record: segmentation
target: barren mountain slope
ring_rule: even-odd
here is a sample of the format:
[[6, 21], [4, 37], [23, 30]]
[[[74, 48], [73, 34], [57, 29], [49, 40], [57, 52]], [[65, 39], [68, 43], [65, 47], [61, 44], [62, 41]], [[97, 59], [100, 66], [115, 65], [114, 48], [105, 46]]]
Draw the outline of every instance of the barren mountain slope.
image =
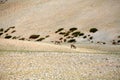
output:
[[0, 4], [0, 27], [6, 28], [12, 26], [16, 26], [17, 32], [16, 31], [15, 35], [21, 35], [27, 37], [32, 34], [42, 34], [43, 36], [48, 34], [52, 34], [50, 35], [54, 36], [54, 31], [62, 27], [66, 29], [68, 29], [72, 27], [77, 27], [83, 32], [84, 32], [88, 33], [89, 29], [93, 27], [97, 28], [99, 31], [93, 36], [95, 36], [97, 40], [101, 40], [105, 39], [107, 41], [111, 40], [115, 38], [120, 34], [120, 9], [120, 0], [9, 0], [3, 4]]

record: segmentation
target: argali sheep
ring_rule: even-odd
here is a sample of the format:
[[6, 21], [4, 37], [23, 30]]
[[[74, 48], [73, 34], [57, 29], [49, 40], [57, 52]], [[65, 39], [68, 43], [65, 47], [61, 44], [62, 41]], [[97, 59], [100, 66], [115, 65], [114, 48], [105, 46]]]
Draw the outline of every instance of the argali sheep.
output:
[[71, 43], [71, 48], [76, 49], [76, 46], [72, 44]]

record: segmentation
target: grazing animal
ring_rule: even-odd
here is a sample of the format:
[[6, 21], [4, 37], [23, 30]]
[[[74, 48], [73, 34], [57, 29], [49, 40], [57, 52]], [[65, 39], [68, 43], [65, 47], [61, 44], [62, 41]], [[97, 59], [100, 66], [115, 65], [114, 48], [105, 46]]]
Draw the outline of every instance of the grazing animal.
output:
[[[15, 27], [15, 26], [11, 27], [10, 27], [4, 31], [4, 33], [8, 32], [10, 29], [14, 29]], [[14, 30], [14, 31], [15, 31], [16, 30]]]
[[14, 25], [13, 27], [9, 27], [9, 28], [14, 29], [15, 27]]
[[112, 43], [113, 45], [117, 45], [119, 43], [117, 41], [113, 40]]
[[104, 41], [103, 44], [106, 44]]
[[62, 40], [64, 38], [59, 38], [59, 40]]
[[61, 28], [56, 31], [54, 32], [56, 33], [60, 32], [65, 29], [63, 28]]
[[40, 39], [36, 40], [37, 41], [42, 41], [46, 38], [38, 38]]
[[4, 33], [0, 33], [0, 37], [2, 34]]
[[10, 33], [12, 33], [16, 32], [16, 30], [14, 30]]
[[90, 42], [93, 43], [93, 41]]
[[76, 46], [72, 44], [71, 43], [71, 48], [76, 49]]
[[13, 37], [12, 38], [12, 39], [16, 39], [18, 37], [15, 36]]
[[25, 38], [21, 38], [18, 40], [25, 40]]
[[60, 41], [55, 41], [55, 45], [56, 43], [57, 45], [61, 43]]
[[64, 43], [65, 42], [68, 40], [64, 39]]
[[44, 37], [46, 38], [51, 37], [48, 35], [46, 36]]
[[7, 0], [0, 0], [0, 4], [4, 4]]
[[41, 35], [32, 35], [28, 38], [31, 39], [36, 39]]
[[105, 44], [107, 43], [103, 42], [98, 41], [97, 44]]
[[3, 32], [5, 30], [2, 28], [0, 28], [0, 32]]
[[5, 39], [9, 39], [13, 36], [10, 35], [7, 35], [6, 34]]
[[67, 39], [71, 38], [71, 36], [68, 36]]
[[9, 28], [5, 30], [4, 33], [8, 32], [10, 29], [11, 28]]

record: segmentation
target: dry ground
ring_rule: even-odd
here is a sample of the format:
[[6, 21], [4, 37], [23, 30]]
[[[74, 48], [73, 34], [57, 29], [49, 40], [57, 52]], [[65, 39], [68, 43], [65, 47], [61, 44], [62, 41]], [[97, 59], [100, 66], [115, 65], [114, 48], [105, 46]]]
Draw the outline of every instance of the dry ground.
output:
[[49, 52], [0, 52], [0, 80], [120, 80], [120, 55], [108, 54], [98, 54], [80, 53], [67, 53]]
[[[77, 27], [80, 31], [85, 33], [87, 36], [89, 29], [94, 27], [98, 29], [98, 32], [95, 34], [91, 34], [95, 37], [95, 41], [101, 41], [110, 42], [118, 37], [120, 33], [120, 0], [7, 0], [7, 2], [3, 4], [0, 4], [0, 28], [3, 28], [7, 29], [8, 27], [15, 26], [17, 32], [11, 35], [21, 36], [27, 38], [32, 34], [39, 34], [43, 37], [49, 34], [53, 39], [49, 38], [45, 41], [49, 43], [37, 42], [33, 42], [13, 40], [7, 40], [0, 38], [0, 80], [120, 80], [120, 54], [119, 56], [120, 50], [120, 46], [105, 45], [94, 45], [86, 44], [82, 43], [82, 45], [77, 45], [77, 49], [71, 49], [70, 46], [65, 44], [61, 45], [55, 45], [50, 43], [50, 41], [58, 39], [58, 36], [53, 32], [62, 27], [68, 30], [69, 28], [73, 27]], [[108, 54], [113, 52], [119, 54]], [[106, 52], [107, 54], [101, 54]]]
[[[115, 52], [113, 54], [109, 54], [112, 52], [106, 52], [109, 51], [110, 51], [111, 48], [106, 51], [101, 51], [98, 49], [99, 50], [93, 49], [87, 49], [91, 47], [90, 46], [89, 44], [88, 47], [85, 48], [85, 44], [84, 47], [82, 43], [82, 45], [84, 48], [80, 47], [77, 47], [77, 49], [71, 49], [69, 45], [57, 45], [48, 43], [34, 42], [24, 41], [14, 40], [0, 39], [0, 80], [118, 80], [120, 79], [119, 74], [120, 76], [120, 60], [119, 49], [116, 49], [116, 50], [113, 48], [112, 47], [113, 51], [118, 51], [116, 55]], [[107, 54], [102, 54], [105, 53]]]
[[[42, 37], [49, 34], [53, 37], [55, 36], [55, 40], [57, 38], [53, 32], [62, 27], [66, 29], [68, 29], [72, 27], [77, 27], [80, 31], [85, 33], [88, 34], [89, 29], [94, 27], [97, 28], [98, 28], [99, 32], [92, 36], [95, 36], [96, 40], [101, 41], [105, 41], [107, 42], [117, 38], [116, 37], [120, 34], [120, 10], [120, 0], [25, 0], [8, 0], [5, 4], [1, 4], [0, 7], [0, 28], [7, 28], [13, 26], [15, 26], [17, 32], [13, 35], [16, 35], [26, 37], [30, 36], [32, 34], [40, 34], [41, 36]], [[52, 40], [50, 39], [46, 40], [48, 41]]]

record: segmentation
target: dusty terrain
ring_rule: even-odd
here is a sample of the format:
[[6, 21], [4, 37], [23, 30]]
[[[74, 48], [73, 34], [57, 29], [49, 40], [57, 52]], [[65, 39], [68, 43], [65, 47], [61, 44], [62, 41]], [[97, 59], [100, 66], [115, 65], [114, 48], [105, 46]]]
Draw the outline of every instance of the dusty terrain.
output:
[[[87, 35], [89, 34], [93, 36], [95, 42], [100, 41], [108, 42], [109, 44], [113, 39], [118, 40], [117, 37], [120, 36], [120, 12], [120, 1], [118, 0], [91, 0], [66, 0], [36, 0], [38, 1], [32, 0], [25, 0], [27, 1], [21, 0], [9, 0], [4, 3], [5, 4], [0, 4], [0, 28], [2, 28], [7, 29], [8, 27], [15, 26], [16, 28], [16, 33], [12, 34], [13, 35], [29, 38], [28, 37], [33, 34], [37, 34], [41, 35], [41, 37], [48, 35], [52, 36], [44, 41], [48, 42], [52, 40], [55, 40], [59, 38], [59, 36], [54, 33], [56, 30], [62, 27], [67, 31], [69, 28], [76, 27], [82, 32], [84, 32], [86, 36]], [[98, 32], [94, 34], [90, 34], [89, 31], [90, 28], [97, 28], [98, 30]], [[78, 42], [85, 42], [87, 41], [80, 38], [78, 38]]]
[[0, 0], [0, 80], [120, 80], [120, 22], [120, 0]]
[[0, 55], [0, 80], [119, 80], [120, 78], [120, 55], [115, 55], [101, 54], [75, 53], [67, 53], [49, 52], [10, 52], [2, 52]]

